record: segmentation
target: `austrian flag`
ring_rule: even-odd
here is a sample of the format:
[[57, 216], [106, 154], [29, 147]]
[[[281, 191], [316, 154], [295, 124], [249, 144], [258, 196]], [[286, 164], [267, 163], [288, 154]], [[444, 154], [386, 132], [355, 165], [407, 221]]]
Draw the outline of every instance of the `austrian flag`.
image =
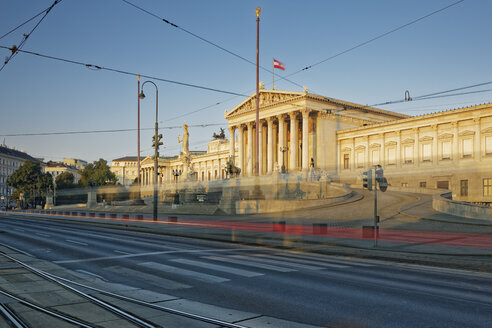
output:
[[285, 65], [277, 60], [275, 59], [273, 59], [273, 64], [274, 68], [279, 68], [277, 69], [285, 70]]

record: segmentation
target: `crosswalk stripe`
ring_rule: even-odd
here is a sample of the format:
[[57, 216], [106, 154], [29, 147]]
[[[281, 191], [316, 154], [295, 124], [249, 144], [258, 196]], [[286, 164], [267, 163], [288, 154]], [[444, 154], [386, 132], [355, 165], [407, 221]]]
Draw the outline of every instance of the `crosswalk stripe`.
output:
[[239, 258], [243, 258], [241, 259], [247, 258], [248, 260], [260, 262], [265, 262], [269, 264], [276, 264], [284, 266], [293, 267], [299, 269], [315, 270], [319, 270], [323, 269], [322, 267], [303, 264], [284, 261], [277, 260], [266, 258], [262, 258], [257, 256], [251, 255], [252, 256], [238, 255], [233, 255], [230, 257]]
[[261, 263], [246, 261], [235, 259], [219, 257], [215, 257], [209, 256], [211, 257], [202, 257], [204, 258], [212, 260], [241, 265], [254, 267], [263, 269], [268, 270], [280, 272], [291, 272], [296, 271], [298, 270], [287, 268]]
[[133, 279], [143, 280], [152, 284], [157, 284], [161, 287], [166, 289], [173, 290], [188, 288], [191, 288], [191, 286], [172, 280], [163, 278], [163, 277], [156, 274], [151, 274], [128, 268], [119, 266], [112, 266], [110, 267], [104, 267], [105, 270], [113, 272], [121, 276], [130, 277]]
[[219, 283], [223, 282], [230, 281], [229, 279], [213, 275], [206, 274], [189, 270], [184, 269], [172, 266], [165, 265], [160, 263], [152, 262], [144, 262], [138, 264], [138, 265], [147, 267], [156, 270], [175, 274], [190, 277], [194, 279], [199, 280], [210, 283]]
[[303, 258], [306, 258], [311, 259], [315, 261], [319, 261], [323, 262], [340, 264], [343, 265], [354, 266], [371, 267], [375, 265], [370, 264], [362, 263], [357, 260], [349, 258], [345, 260], [339, 259], [335, 259], [331, 257], [324, 255], [311, 254], [301, 253], [277, 253], [282, 256], [286, 256], [305, 259]]
[[183, 259], [171, 259], [170, 261], [198, 267], [219, 271], [228, 273], [245, 277], [252, 277], [264, 275], [264, 274], [246, 270], [225, 266], [198, 261]]
[[337, 264], [318, 261], [309, 260], [291, 257], [287, 257], [282, 254], [277, 255], [266, 255], [262, 254], [260, 255], [255, 255], [253, 256], [258, 256], [262, 258], [271, 258], [275, 260], [279, 260], [279, 259], [288, 261], [292, 261], [298, 263], [302, 263], [310, 265], [321, 266], [336, 268], [346, 268], [349, 266], [345, 265]]

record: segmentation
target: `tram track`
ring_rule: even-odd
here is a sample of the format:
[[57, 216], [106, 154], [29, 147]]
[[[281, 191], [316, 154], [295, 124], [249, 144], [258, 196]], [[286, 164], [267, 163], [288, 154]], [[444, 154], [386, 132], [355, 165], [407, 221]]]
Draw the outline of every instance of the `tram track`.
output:
[[[93, 304], [105, 309], [120, 318], [132, 323], [136, 327], [155, 328], [166, 327], [145, 319], [140, 316], [122, 308], [121, 305], [115, 305], [110, 302], [102, 300], [100, 296], [104, 296], [114, 299], [156, 310], [169, 314], [190, 319], [199, 322], [212, 324], [218, 327], [229, 328], [247, 328], [238, 324], [175, 309], [129, 297], [64, 278], [39, 269], [6, 253], [0, 251], [0, 255], [31, 273], [87, 300]], [[31, 309], [61, 320], [78, 327], [89, 328], [96, 328], [101, 326], [62, 312], [47, 306], [30, 301], [18, 295], [14, 292], [0, 288], [0, 294], [9, 299]], [[14, 327], [34, 327], [22, 319], [22, 314], [20, 314], [8, 304], [2, 304], [0, 301], [0, 314]]]

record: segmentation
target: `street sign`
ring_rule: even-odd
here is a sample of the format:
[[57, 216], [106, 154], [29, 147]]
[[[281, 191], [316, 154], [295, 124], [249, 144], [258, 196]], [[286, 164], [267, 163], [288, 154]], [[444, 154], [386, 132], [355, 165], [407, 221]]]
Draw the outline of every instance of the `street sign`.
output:
[[381, 192], [385, 192], [386, 191], [388, 186], [387, 180], [384, 176], [383, 179], [379, 184], [379, 187]]

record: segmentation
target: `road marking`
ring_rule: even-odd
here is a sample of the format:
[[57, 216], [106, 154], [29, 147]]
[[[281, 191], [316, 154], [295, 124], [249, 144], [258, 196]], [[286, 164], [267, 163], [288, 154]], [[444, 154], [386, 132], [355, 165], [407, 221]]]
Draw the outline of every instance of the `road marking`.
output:
[[106, 267], [103, 269], [112, 272], [118, 275], [118, 277], [123, 276], [132, 280], [144, 281], [160, 288], [163, 288], [171, 290], [183, 289], [188, 288], [192, 288], [192, 286], [188, 285], [172, 280], [164, 278], [162, 275], [156, 275], [144, 272], [141, 270], [134, 270], [126, 267], [118, 266], [113, 266], [109, 267]]
[[230, 281], [229, 279], [213, 275], [206, 274], [176, 267], [166, 265], [154, 262], [145, 262], [137, 264], [149, 268], [156, 270], [175, 274], [185, 276], [191, 277], [191, 278], [209, 283], [219, 283], [223, 282]]
[[37, 233], [35, 234], [43, 237], [50, 237], [50, 235], [42, 233]]
[[64, 240], [67, 242], [69, 242], [75, 244], [81, 245], [83, 246], [87, 246], [90, 244], [85, 243], [72, 240], [68, 239]]
[[14, 228], [14, 230], [18, 231], [25, 232], [25, 230], [20, 228]]
[[113, 252], [122, 254], [127, 255], [129, 255], [133, 253], [129, 253], [124, 251], [117, 250], [113, 250]]
[[321, 261], [331, 263], [331, 262], [344, 265], [350, 265], [366, 267], [373, 267], [374, 265], [372, 264], [362, 263], [357, 260], [359, 259], [347, 258], [338, 258], [336, 259], [330, 256], [318, 254], [305, 253], [301, 252], [297, 252], [293, 253], [289, 252], [287, 253], [278, 253], [282, 255], [288, 254], [286, 255], [289, 256], [294, 257], [307, 258], [312, 259], [316, 261]]
[[234, 255], [230, 257], [238, 258], [242, 258], [242, 259], [246, 258], [252, 261], [263, 262], [281, 265], [284, 266], [293, 267], [299, 269], [316, 270], [320, 270], [324, 268], [317, 266], [313, 266], [304, 264], [289, 262], [278, 260], [271, 259], [267, 258], [260, 258], [258, 253], [257, 255], [245, 256], [247, 255]]
[[301, 263], [311, 265], [319, 266], [323, 266], [335, 268], [346, 268], [349, 266], [339, 264], [329, 263], [318, 261], [309, 260], [297, 258], [284, 256], [283, 254], [275, 255], [265, 255], [261, 254], [263, 255], [253, 255], [255, 256], [259, 256], [263, 258], [270, 258], [274, 260], [282, 260], [291, 261], [295, 263]]
[[107, 280], [103, 277], [94, 273], [80, 269], [76, 269], [78, 270], [74, 270], [82, 274], [92, 276], [107, 282], [109, 280]]
[[280, 272], [293, 272], [298, 270], [288, 268], [284, 268], [279, 266], [275, 266], [267, 264], [262, 263], [252, 262], [236, 259], [227, 258], [219, 257], [214, 257], [211, 256], [207, 257], [202, 257], [204, 258], [212, 260], [219, 261], [247, 266], [249, 266], [263, 269], [268, 270]]
[[246, 270], [220, 265], [205, 262], [183, 259], [172, 259], [170, 261], [189, 265], [219, 271], [228, 273], [245, 277], [254, 277], [264, 275], [264, 274]]
[[248, 250], [243, 248], [239, 248], [237, 249], [211, 249], [199, 250], [201, 249], [195, 250], [180, 250], [160, 251], [141, 253], [122, 255], [110, 256], [98, 257], [83, 259], [79, 259], [63, 260], [53, 261], [53, 263], [61, 264], [68, 263], [77, 263], [98, 261], [102, 261], [119, 259], [146, 256], [160, 255], [165, 254], [190, 253], [202, 253], [217, 252], [240, 251]]

